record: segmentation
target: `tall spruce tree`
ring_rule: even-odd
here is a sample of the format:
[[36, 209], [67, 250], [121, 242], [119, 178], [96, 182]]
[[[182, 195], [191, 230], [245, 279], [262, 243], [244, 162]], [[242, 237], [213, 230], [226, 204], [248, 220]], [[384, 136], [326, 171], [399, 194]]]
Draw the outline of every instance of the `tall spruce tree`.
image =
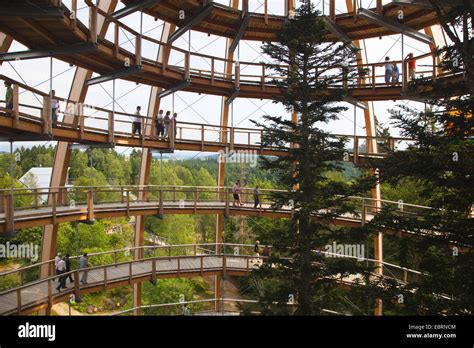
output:
[[396, 211], [385, 210], [369, 224], [376, 231], [382, 227], [413, 232], [414, 238], [403, 241], [403, 247], [416, 256], [403, 266], [413, 267], [418, 266], [422, 274], [404, 287], [403, 291], [405, 299], [402, 312], [410, 314], [449, 314], [453, 315], [472, 314], [474, 309], [474, 251], [474, 219], [472, 213], [474, 201], [474, 79], [472, 74], [474, 65], [474, 47], [472, 33], [474, 22], [473, 6], [471, 1], [459, 1], [459, 6], [447, 1], [431, 1], [438, 13], [441, 25], [452, 42], [446, 47], [441, 47], [435, 52], [443, 57], [443, 61], [438, 68], [457, 77], [454, 83], [448, 83], [443, 79], [434, 82], [429, 79], [417, 79], [411, 83], [409, 90], [417, 98], [422, 98], [432, 105], [427, 112], [403, 104], [390, 111], [393, 124], [401, 130], [401, 135], [417, 140], [405, 151], [393, 152], [385, 159], [373, 164], [380, 169], [380, 182], [393, 185], [403, 180], [415, 182], [422, 188], [420, 196], [432, 209], [418, 209], [417, 215], [402, 215]]
[[[346, 85], [355, 80], [355, 71], [349, 67], [354, 63], [354, 55], [345, 44], [327, 42], [328, 28], [322, 16], [309, 4], [303, 4], [296, 12], [295, 17], [288, 20], [279, 34], [277, 42], [264, 44], [263, 50], [276, 64], [267, 65], [279, 75], [288, 77], [274, 81], [282, 91], [282, 97], [273, 99], [275, 103], [281, 103], [287, 111], [296, 113], [299, 117], [296, 123], [282, 116], [263, 116], [263, 122], [254, 122], [264, 130], [263, 145], [272, 145], [284, 151], [290, 147], [286, 156], [262, 159], [262, 167], [276, 173], [285, 192], [273, 194], [274, 208], [291, 205], [293, 209], [292, 219], [285, 224], [280, 224], [260, 235], [261, 242], [273, 245], [274, 249], [271, 260], [253, 274], [259, 289], [261, 309], [262, 314], [280, 314], [292, 312], [286, 304], [294, 299], [294, 313], [299, 315], [322, 314], [326, 308], [367, 315], [367, 303], [372, 309], [376, 297], [381, 297], [380, 289], [371, 274], [373, 265], [347, 258], [330, 258], [316, 252], [335, 242], [340, 245], [355, 244], [365, 246], [372, 243], [372, 237], [361, 228], [336, 227], [336, 218], [346, 214], [357, 214], [357, 208], [348, 197], [368, 194], [373, 183], [369, 175], [361, 177], [359, 181], [345, 182], [334, 178], [334, 173], [341, 173], [345, 168], [340, 161], [344, 158], [346, 140], [335, 137], [321, 128], [324, 124], [338, 119], [339, 114], [348, 109], [339, 103], [344, 98]], [[335, 280], [352, 274], [363, 276], [361, 290], [348, 295]]]

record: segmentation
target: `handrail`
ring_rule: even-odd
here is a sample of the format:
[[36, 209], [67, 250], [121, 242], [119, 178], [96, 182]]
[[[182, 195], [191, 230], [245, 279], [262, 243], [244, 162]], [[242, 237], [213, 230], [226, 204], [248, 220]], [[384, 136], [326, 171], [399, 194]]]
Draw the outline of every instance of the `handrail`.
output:
[[[190, 248], [206, 246], [224, 246], [223, 251], [225, 247], [239, 247], [252, 248], [255, 246], [249, 244], [227, 243], [198, 243], [194, 244], [187, 244], [165, 245], [150, 245], [135, 247], [129, 247], [108, 251], [104, 251], [92, 253], [88, 253], [88, 257], [100, 256], [105, 255], [111, 255], [123, 252], [131, 252], [137, 250], [143, 250], [150, 249], [154, 250], [159, 249], [163, 249]], [[14, 273], [18, 273], [26, 270], [55, 262], [54, 258], [49, 260], [44, 261], [23, 267], [8, 271], [0, 272], [0, 277], [9, 275]], [[80, 258], [83, 255], [75, 255], [68, 258], [72, 260]], [[273, 248], [272, 246], [268, 246], [269, 248]]]
[[[36, 194], [41, 195], [53, 193], [60, 193], [55, 191], [67, 191], [83, 190], [88, 191], [92, 189], [97, 192], [100, 192], [96, 189], [107, 189], [101, 192], [122, 192], [122, 190], [135, 191], [145, 191], [149, 192], [152, 189], [160, 191], [173, 192], [177, 189], [182, 189], [175, 192], [193, 192], [197, 189], [202, 193], [224, 193], [233, 188], [229, 186], [191, 186], [169, 185], [109, 185], [107, 186], [68, 186], [28, 188], [17, 188], [13, 189], [13, 192], [20, 192], [23, 196], [25, 191], [32, 191], [32, 194]], [[432, 207], [402, 202], [383, 199], [377, 199], [369, 197], [347, 196], [348, 199], [385, 203], [399, 206], [401, 204], [405, 207], [411, 207], [431, 210], [436, 209]], [[288, 192], [288, 190], [280, 189], [259, 189], [260, 194], [276, 192]], [[10, 195], [12, 191], [11, 189], [0, 189], [0, 195]], [[242, 191], [252, 192], [254, 188], [248, 187], [241, 187]]]

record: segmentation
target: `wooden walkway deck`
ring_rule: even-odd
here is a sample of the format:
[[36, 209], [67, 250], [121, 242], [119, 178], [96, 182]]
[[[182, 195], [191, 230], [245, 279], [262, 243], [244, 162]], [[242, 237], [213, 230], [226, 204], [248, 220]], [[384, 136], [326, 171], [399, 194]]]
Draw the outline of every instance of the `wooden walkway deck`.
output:
[[200, 255], [195, 256], [161, 257], [89, 268], [86, 284], [79, 282], [83, 272], [76, 270], [71, 272], [75, 280], [71, 285], [67, 279], [67, 289], [57, 290], [57, 277], [52, 277], [26, 284], [20, 287], [0, 293], [0, 315], [27, 314], [68, 299], [73, 294], [78, 297], [88, 293], [107, 290], [116, 287], [128, 285], [138, 282], [160, 278], [187, 277], [225, 273], [232, 275], [244, 275], [261, 264], [261, 260], [248, 256]]

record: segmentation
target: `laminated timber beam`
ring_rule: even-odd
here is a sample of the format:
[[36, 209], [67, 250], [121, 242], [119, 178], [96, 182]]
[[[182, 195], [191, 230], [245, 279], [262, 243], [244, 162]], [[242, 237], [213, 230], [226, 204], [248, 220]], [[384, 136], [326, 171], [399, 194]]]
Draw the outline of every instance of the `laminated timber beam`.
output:
[[372, 23], [376, 24], [382, 27], [385, 27], [396, 32], [400, 33], [429, 45], [433, 43], [433, 38], [414, 29], [406, 25], [399, 23], [392, 19], [385, 16], [379, 14], [370, 10], [360, 8], [358, 12], [358, 15]]
[[112, 80], [125, 77], [126, 76], [142, 72], [142, 67], [140, 66], [131, 66], [131, 67], [118, 71], [108, 74], [89, 79], [85, 82], [85, 86], [91, 86], [93, 85], [103, 83]]
[[0, 17], [6, 17], [29, 18], [52, 19], [58, 19], [58, 20], [63, 18], [63, 13], [59, 7], [53, 7], [29, 6], [14, 4], [16, 5], [10, 5], [0, 4]]
[[210, 15], [214, 8], [213, 4], [209, 2], [209, 4], [205, 6], [202, 10], [188, 21], [171, 35], [168, 40], [168, 44], [172, 43], [180, 37], [187, 31], [191, 29], [192, 29], [192, 27], [196, 25], [209, 15]]
[[92, 43], [82, 43], [79, 44], [51, 49], [30, 50], [17, 52], [12, 52], [0, 54], [0, 61], [9, 61], [24, 60], [58, 56], [63, 55], [72, 55], [76, 54], [89, 52], [97, 50], [97, 45]]
[[160, 4], [163, 0], [137, 0], [139, 1], [135, 1], [132, 5], [130, 5], [111, 14], [108, 19], [114, 21], [129, 15], [135, 12], [152, 5], [156, 5]]

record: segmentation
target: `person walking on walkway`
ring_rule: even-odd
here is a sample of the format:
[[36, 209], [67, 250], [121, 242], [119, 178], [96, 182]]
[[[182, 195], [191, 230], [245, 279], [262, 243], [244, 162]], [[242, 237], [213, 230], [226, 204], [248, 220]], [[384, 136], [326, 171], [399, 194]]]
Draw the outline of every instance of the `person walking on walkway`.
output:
[[135, 113], [133, 117], [132, 132], [132, 137], [134, 137], [135, 133], [138, 133], [139, 136], [141, 136], [142, 122], [141, 113], [140, 115], [141, 107], [139, 106], [138, 105]]
[[253, 194], [254, 198], [254, 208], [257, 208], [260, 203], [259, 198], [259, 188], [257, 184], [256, 187], [255, 186]]
[[[60, 253], [56, 253], [58, 254], [56, 255], [54, 260], [55, 270], [55, 275], [56, 275], [60, 274], [58, 272], [58, 264], [61, 259], [61, 255]], [[59, 279], [58, 280], [59, 282]]]
[[241, 188], [240, 180], [237, 180], [233, 188], [233, 197], [234, 199], [233, 204], [234, 208], [236, 205], [240, 206], [244, 205], [241, 202], [240, 198]]
[[[66, 273], [71, 271], [71, 262], [70, 257], [67, 253], [64, 260], [66, 265]], [[74, 281], [72, 277], [72, 274], [68, 274], [65, 278], [65, 283], [64, 281], [65, 285], [68, 278], [72, 284]]]
[[157, 116], [156, 125], [156, 130], [157, 138], [160, 139], [163, 137], [164, 133], [164, 121], [163, 110], [160, 110]]
[[[79, 262], [79, 265], [81, 269], [85, 269], [89, 267], [87, 255], [87, 253], [84, 253], [82, 257], [81, 255]], [[87, 284], [87, 279], [88, 271], [86, 270], [84, 270], [82, 275], [81, 282]]]
[[59, 284], [57, 288], [56, 286], [57, 291], [59, 291], [63, 288], [67, 288], [66, 283], [66, 276], [62, 275], [62, 274], [66, 272], [66, 263], [64, 259], [60, 259], [58, 263], [57, 270], [59, 277]]
[[392, 68], [393, 66], [391, 62], [390, 64], [390, 58], [387, 56], [385, 59], [385, 83], [389, 85], [392, 79], [393, 72]]

